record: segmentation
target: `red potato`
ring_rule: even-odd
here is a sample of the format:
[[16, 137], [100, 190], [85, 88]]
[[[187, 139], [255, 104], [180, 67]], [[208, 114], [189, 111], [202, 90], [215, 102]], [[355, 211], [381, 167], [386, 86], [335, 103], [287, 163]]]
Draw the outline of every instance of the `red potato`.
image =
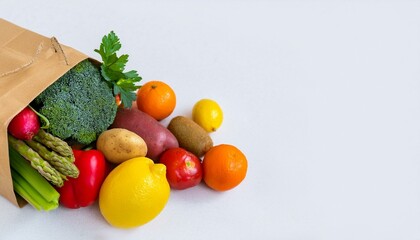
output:
[[118, 108], [116, 116], [113, 123], [109, 128], [123, 128], [131, 131], [135, 133], [141, 137], [146, 143], [148, 151], [146, 156], [156, 161], [162, 152], [168, 149], [173, 148], [179, 147], [178, 141], [172, 133], [166, 128], [153, 118], [147, 114], [135, 108], [128, 109], [124, 108]]

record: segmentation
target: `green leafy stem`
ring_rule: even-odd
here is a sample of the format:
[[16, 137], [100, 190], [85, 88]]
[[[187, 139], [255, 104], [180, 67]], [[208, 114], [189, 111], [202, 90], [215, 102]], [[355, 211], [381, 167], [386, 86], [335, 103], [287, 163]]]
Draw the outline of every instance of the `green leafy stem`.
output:
[[128, 60], [129, 55], [124, 54], [119, 57], [115, 53], [121, 49], [121, 45], [120, 40], [116, 34], [112, 31], [107, 35], [102, 38], [102, 42], [99, 49], [95, 49], [94, 51], [100, 54], [101, 58], [102, 58], [101, 73], [104, 78], [112, 89], [114, 96], [120, 95], [122, 105], [127, 108], [131, 107], [133, 102], [136, 98], [135, 92], [140, 86], [135, 84], [143, 79], [139, 76], [136, 70], [133, 70], [125, 72], [125, 67]]

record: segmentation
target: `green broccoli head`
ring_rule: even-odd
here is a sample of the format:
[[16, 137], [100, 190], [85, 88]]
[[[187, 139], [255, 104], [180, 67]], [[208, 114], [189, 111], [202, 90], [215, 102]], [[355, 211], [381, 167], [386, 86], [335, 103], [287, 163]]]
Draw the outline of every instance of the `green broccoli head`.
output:
[[98, 69], [89, 60], [84, 60], [69, 71], [60, 78], [39, 95], [34, 101], [40, 113], [47, 117], [50, 122], [50, 126], [49, 131], [56, 136], [63, 139], [67, 139], [71, 138], [83, 144], [88, 144], [96, 140], [97, 136], [108, 128], [114, 120], [117, 108], [112, 90], [102, 78]]

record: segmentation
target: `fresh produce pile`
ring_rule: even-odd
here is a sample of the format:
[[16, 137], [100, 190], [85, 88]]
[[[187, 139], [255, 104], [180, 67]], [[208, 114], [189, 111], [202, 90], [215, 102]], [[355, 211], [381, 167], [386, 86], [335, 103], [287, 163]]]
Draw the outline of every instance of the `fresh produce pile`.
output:
[[125, 71], [128, 55], [116, 55], [122, 46], [114, 31], [103, 37], [100, 49], [94, 49], [101, 56], [102, 62], [99, 68], [88, 60], [84, 60], [61, 77], [33, 100], [29, 105], [13, 118], [8, 127], [9, 154], [14, 190], [19, 195], [37, 210], [49, 211], [61, 206], [69, 208], [86, 207], [99, 200], [99, 210], [106, 221], [114, 227], [129, 228], [140, 226], [154, 219], [164, 208], [169, 198], [171, 190], [182, 190], [196, 186], [202, 182], [215, 191], [226, 191], [238, 186], [246, 176], [247, 168], [247, 159], [239, 149], [229, 144], [214, 145], [210, 134], [218, 129], [223, 121], [223, 111], [216, 101], [209, 99], [201, 99], [194, 104], [191, 109], [192, 118], [184, 116], [174, 116], [166, 127], [160, 122], [172, 114], [176, 106], [176, 94], [169, 85], [161, 81], [150, 81], [141, 86], [137, 84], [142, 80], [136, 71]]

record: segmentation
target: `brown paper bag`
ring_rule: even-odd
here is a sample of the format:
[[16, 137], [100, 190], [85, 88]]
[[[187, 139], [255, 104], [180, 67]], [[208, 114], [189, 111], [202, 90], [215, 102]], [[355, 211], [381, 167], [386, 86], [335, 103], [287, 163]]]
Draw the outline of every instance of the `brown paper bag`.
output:
[[65, 73], [80, 62], [88, 57], [84, 54], [72, 48], [59, 44], [55, 38], [49, 38], [22, 28], [0, 18], [0, 103], [1, 103], [0, 118], [0, 194], [17, 206], [23, 205], [18, 200], [13, 190], [11, 174], [8, 153], [7, 127], [13, 117], [32, 101], [33, 99]]

